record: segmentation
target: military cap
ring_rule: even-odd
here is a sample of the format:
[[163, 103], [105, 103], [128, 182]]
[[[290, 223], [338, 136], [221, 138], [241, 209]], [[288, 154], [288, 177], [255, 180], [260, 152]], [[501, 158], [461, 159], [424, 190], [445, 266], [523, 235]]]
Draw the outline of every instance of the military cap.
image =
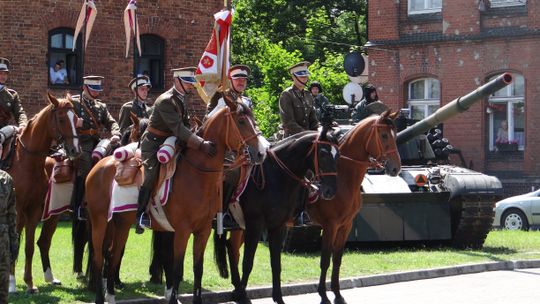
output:
[[128, 86], [133, 90], [141, 86], [147, 86], [151, 88], [152, 86], [150, 80], [151, 79], [147, 76], [137, 76], [131, 80]]
[[239, 64], [240, 65], [235, 65], [229, 68], [229, 78], [231, 79], [246, 78], [250, 75], [251, 71], [249, 67], [247, 65], [243, 65]]
[[173, 77], [178, 78], [182, 81], [186, 82], [187, 83], [194, 84], [196, 83], [195, 74], [196, 68], [194, 67], [187, 67], [183, 68], [178, 68], [170, 70], [173, 72]]
[[302, 77], [311, 75], [310, 74], [308, 68], [311, 63], [307, 61], [302, 61], [288, 68], [289, 72], [293, 75]]
[[87, 76], [83, 77], [83, 84], [88, 86], [89, 89], [96, 91], [103, 91], [102, 84], [104, 77], [100, 76]]
[[4, 71], [9, 72], [9, 68], [10, 62], [8, 59], [0, 57], [0, 71]]

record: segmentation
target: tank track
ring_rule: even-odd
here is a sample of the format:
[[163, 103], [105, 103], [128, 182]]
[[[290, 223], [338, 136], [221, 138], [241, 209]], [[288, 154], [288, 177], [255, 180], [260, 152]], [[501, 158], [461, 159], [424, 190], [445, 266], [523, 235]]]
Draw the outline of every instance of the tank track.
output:
[[460, 248], [472, 248], [477, 249], [482, 248], [487, 235], [491, 229], [494, 217], [494, 207], [498, 197], [486, 195], [476, 195], [472, 196], [468, 195], [454, 198], [451, 201], [452, 223], [452, 238], [451, 242], [453, 247]]

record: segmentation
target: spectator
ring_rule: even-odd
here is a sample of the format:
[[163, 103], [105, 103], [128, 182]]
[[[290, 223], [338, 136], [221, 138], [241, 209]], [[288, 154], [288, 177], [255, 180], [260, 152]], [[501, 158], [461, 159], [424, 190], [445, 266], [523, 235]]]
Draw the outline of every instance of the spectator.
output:
[[64, 61], [62, 60], [58, 60], [53, 67], [50, 68], [50, 80], [51, 84], [69, 84], [69, 81], [67, 76], [67, 72], [64, 66]]
[[323, 91], [322, 87], [320, 83], [316, 81], [315, 81], [310, 84], [309, 90], [314, 98], [314, 104], [316, 111], [316, 115], [318, 120], [321, 121], [322, 116], [322, 112], [325, 106], [329, 105], [329, 101], [327, 97], [323, 95]]
[[502, 120], [499, 127], [496, 140], [496, 143], [508, 143], [508, 124], [506, 120]]

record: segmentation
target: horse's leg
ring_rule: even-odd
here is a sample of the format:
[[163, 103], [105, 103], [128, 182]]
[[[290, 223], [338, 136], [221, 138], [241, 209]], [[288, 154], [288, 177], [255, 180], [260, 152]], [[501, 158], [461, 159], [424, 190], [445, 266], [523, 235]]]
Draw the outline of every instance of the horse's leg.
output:
[[32, 269], [32, 263], [34, 251], [35, 233], [36, 228], [39, 221], [39, 219], [34, 221], [35, 220], [30, 219], [27, 223], [25, 231], [25, 265], [24, 280], [27, 286], [27, 293], [34, 293], [38, 292], [38, 288], [33, 284]]
[[160, 259], [159, 250], [159, 240], [156, 234], [155, 230], [152, 234], [152, 256], [151, 263], [149, 267], [150, 278], [150, 282], [156, 284], [162, 284], [163, 271], [165, 266], [165, 262]]
[[92, 286], [96, 294], [96, 298], [95, 303], [103, 304], [105, 300], [103, 293], [103, 262], [104, 264], [103, 250], [104, 240], [106, 236], [107, 224], [106, 218], [96, 217], [91, 219], [91, 244], [90, 257], [88, 257], [92, 259], [92, 266], [90, 270], [90, 279], [88, 283]]
[[229, 257], [230, 270], [231, 274], [231, 282], [235, 289], [239, 288], [240, 282], [240, 277], [238, 268], [240, 255], [240, 248], [244, 241], [244, 235], [243, 230], [235, 230], [230, 232], [230, 237], [227, 242], [227, 249]]
[[61, 285], [60, 281], [54, 278], [50, 262], [49, 254], [52, 238], [54, 234], [58, 223], [59, 217], [60, 216], [56, 215], [51, 217], [43, 223], [43, 226], [37, 244], [40, 250], [42, 264], [44, 275], [45, 282], [50, 283], [53, 285]]
[[107, 281], [107, 291], [106, 298], [108, 303], [115, 303], [115, 289], [114, 289], [117, 273], [126, 243], [129, 235], [129, 231], [131, 223], [135, 222], [135, 214], [120, 214], [115, 216], [114, 221], [116, 229], [114, 229], [114, 238], [112, 244], [112, 250], [109, 259], [109, 265]]
[[204, 254], [208, 239], [210, 235], [211, 231], [211, 224], [209, 224], [207, 229], [205, 228], [198, 232], [194, 234], [193, 249], [193, 271], [194, 275], [193, 298], [193, 304], [202, 304], [202, 280], [203, 270]]
[[[114, 275], [115, 287], [118, 289], [124, 289], [124, 284], [121, 280], [120, 277], [120, 271], [121, 265], [125, 251], [125, 244], [121, 252], [119, 262], [118, 260], [118, 264], [115, 270], [115, 277]], [[128, 228], [128, 232], [129, 234], [129, 230]]]
[[88, 236], [86, 224], [86, 221], [79, 221], [75, 213], [72, 217], [72, 232], [73, 252], [74, 256], [73, 265], [73, 271], [77, 274], [78, 278], [84, 277], [82, 269], [83, 258], [85, 246], [88, 241]]
[[351, 230], [352, 226], [351, 224], [342, 226], [342, 228], [338, 230], [334, 244], [332, 263], [333, 263], [332, 267], [331, 288], [335, 295], [334, 304], [347, 304], [340, 292], [340, 285], [339, 281], [340, 273], [340, 267], [342, 262], [342, 258], [345, 244]]
[[244, 250], [244, 254], [242, 266], [243, 273], [242, 274], [242, 279], [238, 288], [235, 288], [233, 295], [233, 299], [241, 302], [248, 301], [246, 290], [250, 274], [253, 268], [253, 263], [255, 254], [261, 234], [262, 227], [251, 227], [247, 226], [245, 232]]
[[329, 304], [331, 303], [326, 293], [326, 275], [330, 264], [330, 260], [334, 241], [337, 232], [336, 230], [337, 228], [333, 225], [324, 227], [323, 228], [321, 249], [320, 270], [321, 270], [320, 275], [318, 290], [318, 292], [321, 298], [321, 304]]
[[179, 293], [179, 285], [184, 272], [184, 261], [186, 249], [190, 234], [187, 230], [183, 231], [181, 227], [175, 227], [176, 230], [174, 234], [174, 244], [173, 251], [174, 249], [173, 262], [173, 274], [172, 272], [173, 280], [172, 289], [169, 304], [177, 304], [177, 297]]
[[[164, 232], [154, 231], [153, 234], [154, 238], [153, 243], [154, 256], [155, 260], [159, 260], [163, 267], [165, 275], [166, 290], [164, 295], [167, 301], [170, 299], [173, 287], [175, 274], [174, 273], [174, 264], [173, 259], [174, 251], [173, 247], [174, 241], [174, 232]], [[182, 279], [180, 277], [180, 282]]]
[[272, 275], [272, 297], [275, 303], [284, 304], [283, 298], [281, 290], [281, 251], [283, 240], [284, 230], [284, 226], [268, 230], [268, 239], [270, 252]]

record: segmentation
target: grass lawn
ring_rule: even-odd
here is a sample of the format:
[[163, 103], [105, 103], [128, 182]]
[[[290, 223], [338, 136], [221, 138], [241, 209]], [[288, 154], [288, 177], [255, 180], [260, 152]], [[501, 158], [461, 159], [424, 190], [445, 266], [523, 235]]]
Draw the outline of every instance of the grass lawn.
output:
[[[373, 274], [483, 262], [532, 259], [540, 259], [540, 232], [536, 231], [527, 232], [517, 231], [491, 231], [482, 250], [457, 250], [447, 247], [427, 248], [422, 246], [363, 248], [356, 250], [348, 250], [344, 256], [341, 271], [342, 278]], [[18, 294], [11, 297], [9, 303], [62, 303], [93, 302], [94, 295], [86, 291], [84, 283], [78, 281], [72, 271], [72, 248], [70, 234], [70, 223], [61, 223], [54, 236], [51, 251], [51, 260], [53, 272], [56, 278], [62, 281], [62, 286], [56, 287], [48, 285], [44, 282], [40, 259], [39, 249], [36, 247], [33, 264], [34, 283], [41, 291], [36, 295], [26, 295], [24, 291], [26, 287], [23, 281], [24, 259], [24, 247], [21, 248], [16, 270]], [[120, 277], [126, 285], [125, 290], [117, 291], [117, 300], [138, 297], [155, 297], [163, 295], [163, 286], [148, 283], [148, 267], [150, 260], [150, 245], [151, 233], [147, 232], [142, 235], [136, 235], [132, 229], [128, 242]], [[315, 254], [282, 254], [282, 274], [283, 284], [294, 282], [313, 281], [318, 279], [319, 271], [319, 256]], [[203, 279], [203, 288], [210, 290], [232, 290], [229, 280], [220, 278], [213, 261], [213, 247], [210, 239], [205, 255], [205, 267]], [[269, 263], [269, 253], [267, 247], [261, 243], [255, 259], [255, 266], [250, 279], [250, 287], [271, 284], [271, 271]], [[193, 279], [191, 249], [190, 245], [186, 257], [184, 281], [181, 286], [181, 293], [191, 293]]]

